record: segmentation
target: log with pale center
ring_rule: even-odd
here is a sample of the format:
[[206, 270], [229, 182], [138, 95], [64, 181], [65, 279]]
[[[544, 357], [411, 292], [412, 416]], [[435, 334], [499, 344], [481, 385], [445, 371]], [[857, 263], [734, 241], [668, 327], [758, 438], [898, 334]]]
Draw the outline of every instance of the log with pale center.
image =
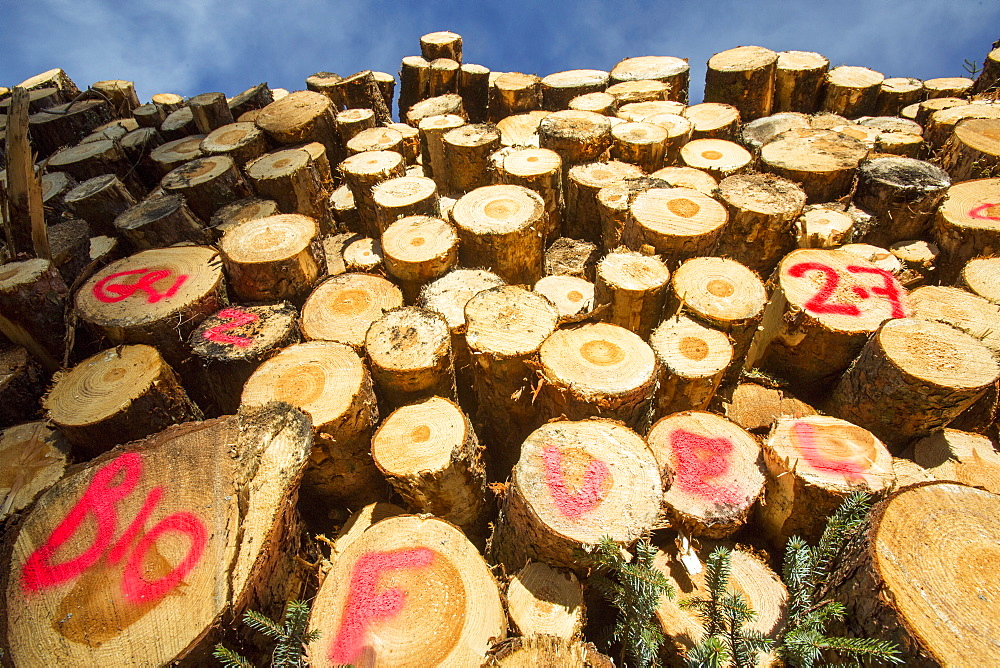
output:
[[650, 246], [654, 253], [660, 254], [672, 268], [690, 257], [712, 254], [725, 228], [728, 218], [728, 213], [721, 203], [696, 190], [676, 187], [672, 188], [654, 188], [641, 193], [631, 202], [630, 215], [622, 235], [622, 244], [633, 250], [642, 251], [644, 246]]
[[244, 221], [228, 229], [219, 243], [220, 252], [234, 297], [248, 301], [277, 301], [286, 300], [301, 304], [321, 274], [312, 246], [320, 234], [316, 221], [307, 216], [295, 214], [280, 214], [273, 216]]
[[663, 318], [663, 309], [669, 288], [670, 273], [666, 266], [659, 258], [623, 250], [617, 250], [604, 256], [597, 265], [595, 288], [595, 302], [599, 308], [604, 308], [601, 318], [606, 322], [620, 326], [637, 334], [645, 341]]
[[652, 333], [649, 342], [660, 364], [660, 380], [655, 399], [654, 420], [685, 410], [703, 410], [708, 407], [734, 358], [733, 345], [728, 336], [720, 331], [709, 328], [687, 317], [681, 316], [664, 320]]
[[373, 323], [386, 312], [403, 305], [402, 292], [390, 281], [378, 276], [360, 273], [346, 273], [326, 279], [314, 289], [302, 307], [301, 329], [304, 339], [335, 341], [347, 344], [359, 350], [364, 346], [366, 333]]

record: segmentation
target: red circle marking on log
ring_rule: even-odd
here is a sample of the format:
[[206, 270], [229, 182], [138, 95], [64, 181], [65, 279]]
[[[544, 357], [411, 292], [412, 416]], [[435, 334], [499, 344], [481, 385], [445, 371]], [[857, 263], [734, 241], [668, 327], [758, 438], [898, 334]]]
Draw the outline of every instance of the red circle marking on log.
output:
[[225, 333], [228, 331], [259, 320], [258, 315], [233, 308], [226, 308], [219, 312], [216, 316], [227, 321], [205, 331], [203, 335], [204, 339], [224, 344], [229, 344], [244, 348], [250, 346], [253, 342], [253, 338], [246, 337]]
[[1000, 221], [1000, 215], [989, 215], [995, 207], [1000, 208], [1000, 203], [985, 203], [975, 207], [969, 211], [969, 216], [975, 219], [983, 220]]
[[358, 558], [352, 569], [347, 597], [342, 615], [340, 628], [332, 644], [328, 658], [335, 665], [349, 664], [355, 661], [363, 648], [363, 644], [372, 623], [394, 617], [404, 608], [406, 601], [406, 592], [397, 586], [380, 592], [378, 586], [381, 575], [387, 571], [408, 568], [422, 568], [432, 564], [436, 555], [429, 547], [381, 552], [369, 552]]
[[728, 456], [733, 450], [733, 444], [729, 439], [722, 437], [710, 437], [677, 428], [670, 436], [671, 447], [676, 458], [675, 484], [680, 490], [720, 504], [735, 504], [741, 502], [741, 496], [734, 486], [735, 481], [712, 482], [729, 472], [730, 466]]
[[543, 457], [546, 481], [556, 506], [562, 514], [571, 519], [576, 519], [582, 515], [591, 511], [603, 501], [605, 483], [611, 474], [606, 462], [594, 458], [590, 461], [584, 474], [582, 489], [576, 493], [570, 492], [566, 483], [562, 465], [562, 453], [557, 446], [550, 444], [543, 449]]
[[858, 462], [850, 460], [832, 459], [824, 452], [824, 448], [820, 441], [816, 427], [806, 422], [795, 422], [792, 426], [792, 431], [797, 449], [809, 465], [819, 471], [842, 475], [849, 480], [863, 478], [865, 471]]
[[[94, 284], [93, 294], [100, 302], [111, 303], [119, 302], [130, 297], [136, 292], [142, 290], [147, 294], [147, 303], [151, 304], [173, 296], [180, 288], [187, 279], [187, 275], [179, 274], [172, 286], [162, 293], [154, 288], [153, 284], [173, 274], [170, 270], [153, 270], [145, 268], [114, 273], [104, 278]], [[135, 284], [111, 283], [114, 279], [124, 276], [143, 274]]]

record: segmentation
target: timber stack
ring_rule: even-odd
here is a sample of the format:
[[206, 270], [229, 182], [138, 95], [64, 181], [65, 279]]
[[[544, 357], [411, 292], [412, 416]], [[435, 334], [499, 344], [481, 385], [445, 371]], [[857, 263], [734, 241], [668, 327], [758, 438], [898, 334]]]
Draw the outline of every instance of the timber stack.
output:
[[[844, 632], [894, 641], [908, 665], [1000, 664], [995, 610], [1000, 571], [989, 563], [1000, 542], [1000, 399], [1000, 49], [990, 53], [979, 77], [922, 81], [831, 63], [821, 54], [741, 45], [709, 59], [703, 103], [689, 105], [689, 63], [674, 56], [644, 56], [541, 76], [469, 64], [460, 34], [426, 34], [393, 74], [315, 72], [293, 93], [261, 84], [235, 95], [159, 93], [142, 104], [131, 81], [100, 81], [83, 91], [59, 68], [0, 91], [0, 200], [4, 235], [0, 258], [0, 512], [3, 523], [0, 641], [4, 660], [16, 666], [205, 663], [220, 640], [258, 659], [267, 651], [236, 622], [249, 609], [277, 616], [287, 600], [311, 598], [311, 665], [536, 665], [613, 666], [589, 641], [610, 613], [596, 602], [585, 553], [607, 536], [625, 549], [651, 535], [658, 569], [686, 595], [705, 595], [704, 563], [712, 545], [733, 547], [732, 582], [759, 614], [754, 629], [778, 639], [791, 601], [777, 574], [790, 536], [815, 540], [842, 499], [860, 489], [879, 501], [864, 538], [850, 547], [830, 589], [848, 611]], [[693, 612], [667, 600], [653, 618], [669, 639], [661, 659], [677, 665], [702, 632]]]

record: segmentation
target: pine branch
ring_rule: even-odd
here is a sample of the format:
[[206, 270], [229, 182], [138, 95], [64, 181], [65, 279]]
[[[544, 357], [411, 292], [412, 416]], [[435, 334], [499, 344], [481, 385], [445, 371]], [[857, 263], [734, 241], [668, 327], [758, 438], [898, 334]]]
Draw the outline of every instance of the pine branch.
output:
[[278, 639], [282, 637], [284, 633], [283, 627], [266, 616], [258, 612], [251, 610], [247, 610], [244, 614], [243, 621], [254, 630], [274, 639]]
[[687, 653], [686, 660], [688, 668], [728, 668], [731, 658], [725, 643], [719, 636], [706, 636]]
[[817, 588], [827, 581], [840, 557], [845, 545], [856, 538], [866, 522], [871, 506], [871, 497], [868, 493], [857, 491], [848, 496], [829, 519], [820, 541], [815, 550], [815, 563], [813, 567], [813, 579]]
[[221, 644], [217, 644], [213, 651], [213, 656], [221, 662], [225, 668], [254, 668], [252, 664], [245, 658]]
[[832, 650], [840, 652], [856, 659], [865, 659], [896, 664], [903, 663], [898, 647], [893, 643], [879, 639], [849, 638], [835, 637], [837, 638], [822, 638], [817, 645], [821, 650]]

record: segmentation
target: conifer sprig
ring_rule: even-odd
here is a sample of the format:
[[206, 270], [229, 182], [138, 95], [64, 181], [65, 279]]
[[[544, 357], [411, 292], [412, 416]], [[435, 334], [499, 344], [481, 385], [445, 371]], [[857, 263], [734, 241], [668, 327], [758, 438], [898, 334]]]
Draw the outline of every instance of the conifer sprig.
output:
[[[306, 665], [304, 655], [305, 645], [319, 638], [319, 631], [306, 632], [310, 610], [309, 605], [304, 602], [294, 600], [287, 603], [282, 622], [277, 622], [258, 612], [251, 610], [245, 611], [243, 622], [256, 631], [278, 642], [272, 654], [271, 667], [276, 668], [300, 668]], [[225, 668], [253, 668], [252, 664], [244, 657], [220, 644], [214, 648], [213, 656], [221, 661]]]

